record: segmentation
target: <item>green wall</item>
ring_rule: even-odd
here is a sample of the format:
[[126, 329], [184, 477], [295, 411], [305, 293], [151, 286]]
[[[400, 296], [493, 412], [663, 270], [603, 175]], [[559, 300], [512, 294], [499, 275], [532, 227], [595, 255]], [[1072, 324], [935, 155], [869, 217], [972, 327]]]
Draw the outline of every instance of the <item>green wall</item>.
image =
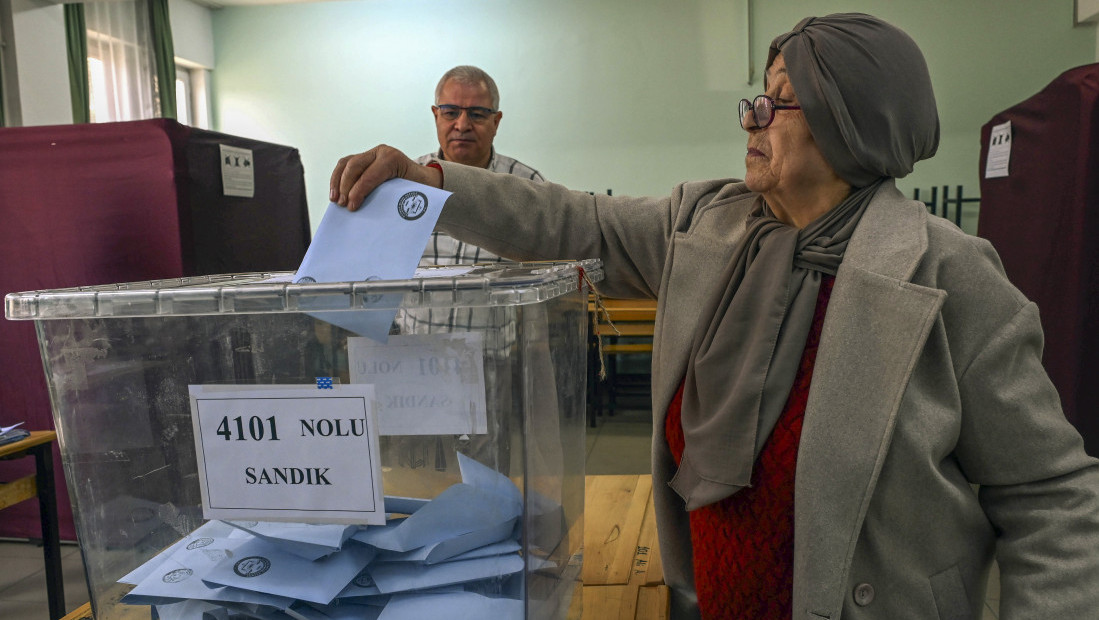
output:
[[[437, 77], [454, 64], [476, 64], [492, 74], [500, 86], [504, 115], [496, 143], [498, 150], [538, 168], [547, 178], [579, 189], [620, 194], [664, 194], [682, 180], [742, 175], [745, 138], [735, 119], [737, 100], [762, 92], [760, 80], [748, 86], [743, 0], [362, 0], [221, 9], [213, 17], [216, 64], [213, 74], [215, 126], [221, 131], [295, 146], [302, 152], [314, 228], [327, 204], [328, 176], [338, 157], [384, 142], [417, 156], [437, 148], [430, 108]], [[804, 15], [849, 11], [871, 12], [902, 27], [922, 46], [929, 64], [940, 109], [942, 137], [938, 155], [899, 183], [905, 192], [934, 185], [964, 185], [968, 194], [978, 194], [979, 128], [995, 113], [1032, 95], [1065, 69], [1096, 61], [1095, 25], [1073, 26], [1073, 0], [846, 0], [789, 0], [779, 3], [751, 1], [751, 54], [758, 77], [772, 36], [787, 31]], [[962, 226], [972, 232], [976, 223], [967, 220]]]

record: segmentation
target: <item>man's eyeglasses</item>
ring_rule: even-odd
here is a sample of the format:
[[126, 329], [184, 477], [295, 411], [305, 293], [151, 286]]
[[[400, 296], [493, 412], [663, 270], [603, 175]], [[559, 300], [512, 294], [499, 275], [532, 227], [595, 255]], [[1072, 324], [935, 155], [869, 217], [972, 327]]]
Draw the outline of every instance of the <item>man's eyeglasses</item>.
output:
[[488, 121], [497, 111], [488, 108], [479, 106], [465, 107], [447, 104], [434, 106], [441, 117], [449, 121], [453, 121], [458, 119], [464, 110], [468, 115], [470, 120], [475, 123], [480, 124]]
[[[759, 95], [752, 101], [745, 99], [739, 101], [739, 116], [741, 127], [746, 130], [767, 128], [774, 120], [775, 111], [782, 110], [800, 110], [802, 106], [776, 104], [772, 98], [766, 95]], [[751, 120], [747, 119], [750, 111], [752, 115]]]

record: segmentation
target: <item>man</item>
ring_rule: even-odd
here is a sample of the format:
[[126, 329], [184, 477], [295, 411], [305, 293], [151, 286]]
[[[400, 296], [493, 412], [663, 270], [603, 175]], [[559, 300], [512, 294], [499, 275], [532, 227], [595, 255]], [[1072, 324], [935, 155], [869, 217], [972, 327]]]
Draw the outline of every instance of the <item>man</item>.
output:
[[[476, 67], [464, 65], [452, 68], [442, 76], [435, 90], [435, 103], [432, 107], [440, 148], [437, 152], [425, 155], [415, 160], [422, 165], [435, 160], [443, 160], [487, 169], [494, 172], [509, 174], [540, 182], [545, 180], [538, 171], [514, 159], [495, 152], [492, 144], [502, 116], [499, 106], [499, 92], [493, 79], [486, 72]], [[466, 264], [502, 261], [499, 257], [476, 246], [458, 241], [443, 233], [433, 232], [420, 262], [420, 266]]]

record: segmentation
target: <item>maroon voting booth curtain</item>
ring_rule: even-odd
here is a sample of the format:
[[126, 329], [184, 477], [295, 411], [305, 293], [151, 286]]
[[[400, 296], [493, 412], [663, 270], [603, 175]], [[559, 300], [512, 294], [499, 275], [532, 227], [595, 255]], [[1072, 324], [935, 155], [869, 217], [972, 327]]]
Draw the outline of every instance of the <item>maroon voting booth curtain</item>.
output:
[[[225, 273], [296, 270], [311, 238], [302, 167], [297, 149], [188, 127], [164, 118], [145, 121], [0, 129], [0, 293]], [[33, 322], [0, 320], [0, 426], [24, 421], [27, 429], [54, 429], [47, 388]], [[255, 195], [251, 198], [225, 196], [222, 190], [220, 146], [224, 144], [253, 151]], [[40, 538], [37, 502], [25, 502], [0, 512], [0, 536]], [[76, 539], [60, 460], [56, 462], [62, 539]], [[33, 472], [33, 459], [0, 463], [0, 480], [10, 480]]]
[[[1002, 258], [1008, 277], [1038, 305], [1046, 340], [1043, 362], [1060, 394], [1066, 415], [1082, 434], [1089, 454], [1099, 457], [1099, 63], [1067, 70], [1036, 95], [998, 114], [982, 128], [981, 175], [981, 206], [977, 233], [991, 241]], [[1008, 177], [983, 179], [992, 127], [1011, 121], [1011, 151]]]

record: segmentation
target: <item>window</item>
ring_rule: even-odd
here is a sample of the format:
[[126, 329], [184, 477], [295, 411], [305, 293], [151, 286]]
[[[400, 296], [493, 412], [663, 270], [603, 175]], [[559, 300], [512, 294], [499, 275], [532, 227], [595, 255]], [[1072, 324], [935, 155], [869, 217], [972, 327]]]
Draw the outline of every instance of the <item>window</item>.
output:
[[177, 118], [180, 123], [204, 129], [210, 129], [210, 117], [207, 93], [207, 81], [208, 71], [199, 65], [177, 58], [176, 71], [176, 96]]
[[89, 94], [92, 122], [108, 122], [146, 119], [155, 117], [155, 103], [153, 97], [154, 69], [148, 40], [149, 36], [148, 19], [142, 2], [90, 2], [85, 4], [85, 15], [87, 30]]
[[103, 61], [98, 58], [89, 57], [88, 64], [90, 119], [92, 123], [109, 121], [111, 115], [107, 92], [107, 83], [106, 72]]
[[145, 0], [116, 0], [108, 2], [86, 2], [82, 4], [87, 37], [89, 109], [91, 122], [111, 122], [150, 119], [161, 115], [172, 116], [172, 110], [163, 107], [174, 91], [176, 104], [175, 115], [181, 123], [203, 128], [209, 128], [209, 108], [206, 85], [207, 71], [198, 65], [176, 58], [176, 83], [158, 84], [156, 55], [152, 43], [154, 27], [150, 20], [150, 4]]
[[191, 76], [189, 70], [181, 65], [176, 65], [176, 82], [175, 84], [177, 113], [176, 117], [179, 122], [186, 125], [193, 125], [191, 98], [192, 96]]

